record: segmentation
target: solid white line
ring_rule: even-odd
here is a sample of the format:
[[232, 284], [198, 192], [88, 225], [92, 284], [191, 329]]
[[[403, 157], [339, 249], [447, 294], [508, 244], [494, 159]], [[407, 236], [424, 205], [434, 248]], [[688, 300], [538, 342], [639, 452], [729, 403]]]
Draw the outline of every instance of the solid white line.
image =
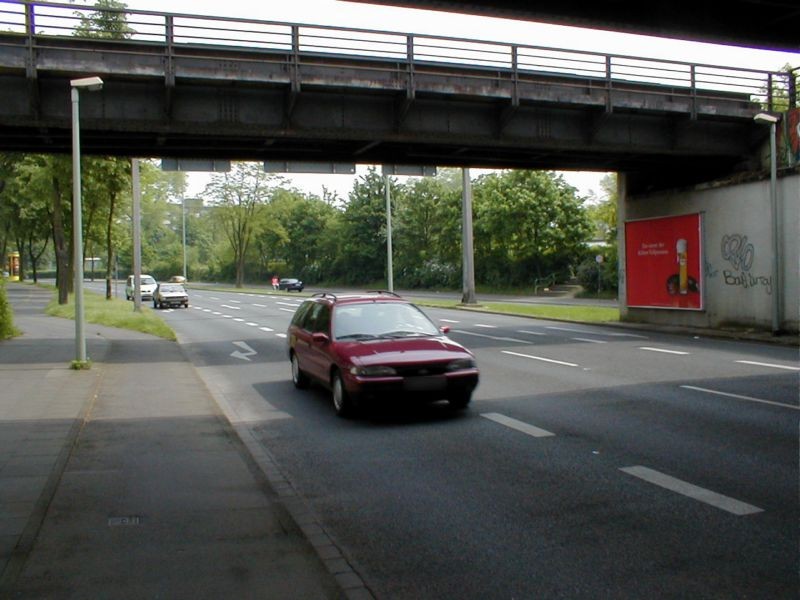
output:
[[754, 506], [678, 479], [646, 467], [640, 466], [620, 468], [622, 471], [658, 486], [702, 502], [731, 513], [740, 516], [763, 512], [763, 509]]
[[800, 410], [800, 406], [793, 405], [767, 400], [741, 395], [714, 390], [688, 385], [682, 385], [679, 387], [686, 389], [733, 398], [754, 402], [767, 404], [796, 410]]
[[500, 341], [505, 341], [529, 345], [532, 343], [530, 341], [507, 337], [495, 336], [462, 330], [455, 330], [451, 332], [454, 333], [467, 335]]
[[554, 436], [554, 433], [538, 428], [534, 426], [498, 413], [483, 413], [481, 416], [510, 428], [534, 437], [543, 437]]
[[259, 329], [266, 332], [273, 332], [274, 330], [268, 327], [260, 327]]
[[508, 351], [501, 351], [502, 353], [515, 356], [536, 360], [551, 363], [562, 365], [565, 366], [576, 367], [580, 366], [578, 364], [556, 360], [547, 358], [530, 355]]
[[600, 344], [604, 344], [609, 343], [606, 341], [588, 338], [585, 338], [575, 337], [570, 339], [577, 341], [593, 343]]
[[677, 351], [665, 349], [650, 347], [641, 347], [638, 349], [642, 350], [655, 352], [671, 354], [676, 355], [688, 355], [691, 353], [682, 351]]
[[497, 328], [496, 326], [485, 324], [475, 324], [474, 326], [478, 328], [484, 328], [493, 329]]
[[774, 368], [788, 370], [796, 371], [800, 371], [800, 367], [795, 367], [775, 364], [758, 362], [754, 361], [741, 360], [737, 360], [736, 363], [744, 364]]
[[547, 334], [542, 332], [538, 332], [526, 330], [517, 330], [517, 333], [519, 333], [537, 336], [546, 336]]

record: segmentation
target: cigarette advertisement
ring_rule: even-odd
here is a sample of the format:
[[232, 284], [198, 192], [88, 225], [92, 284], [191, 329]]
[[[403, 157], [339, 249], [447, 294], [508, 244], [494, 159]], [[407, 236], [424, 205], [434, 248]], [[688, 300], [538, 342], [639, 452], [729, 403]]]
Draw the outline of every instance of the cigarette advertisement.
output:
[[630, 221], [625, 223], [627, 305], [631, 307], [703, 310], [702, 277], [701, 214], [689, 214], [680, 216]]

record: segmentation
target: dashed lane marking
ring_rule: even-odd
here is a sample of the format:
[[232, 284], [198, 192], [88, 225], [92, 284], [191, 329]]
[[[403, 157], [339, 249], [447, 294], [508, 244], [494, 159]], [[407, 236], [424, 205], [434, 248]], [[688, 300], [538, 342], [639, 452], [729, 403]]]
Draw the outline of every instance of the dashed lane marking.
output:
[[500, 341], [505, 341], [529, 345], [532, 343], [528, 340], [523, 340], [509, 337], [495, 336], [462, 330], [455, 330], [450, 333], [467, 335]]
[[620, 470], [638, 478], [663, 488], [702, 502], [736, 515], [741, 516], [763, 512], [763, 509], [695, 485], [643, 466], [622, 467]]
[[776, 364], [753, 361], [741, 360], [737, 360], [736, 363], [773, 368], [795, 371], [800, 371], [800, 367], [796, 367]]
[[545, 437], [554, 436], [555, 434], [546, 430], [534, 426], [529, 424], [498, 413], [484, 413], [480, 415], [485, 418], [505, 426], [533, 437]]
[[574, 363], [552, 359], [544, 357], [525, 354], [508, 351], [500, 351], [505, 354], [529, 359], [534, 360], [566, 366], [573, 367], [579, 367], [579, 365]]
[[608, 343], [607, 341], [588, 338], [575, 337], [570, 339], [577, 341], [599, 344], [604, 344]]
[[689, 355], [689, 352], [681, 351], [670, 350], [661, 348], [651, 347], [641, 347], [638, 349], [642, 350], [654, 352], [670, 354], [675, 355]]

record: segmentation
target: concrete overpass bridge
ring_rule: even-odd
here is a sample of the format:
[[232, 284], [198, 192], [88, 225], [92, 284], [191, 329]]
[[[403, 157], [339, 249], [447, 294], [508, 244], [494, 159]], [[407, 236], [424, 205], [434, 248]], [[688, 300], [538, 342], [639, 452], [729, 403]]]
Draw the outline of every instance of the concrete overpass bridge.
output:
[[510, 168], [604, 170], [643, 174], [651, 188], [700, 181], [737, 171], [758, 168], [757, 153], [766, 131], [752, 121], [756, 112], [776, 107], [775, 87], [797, 95], [787, 74], [746, 69], [435, 36], [131, 10], [125, 11], [129, 31], [119, 40], [109, 31], [79, 32], [80, 18], [99, 9], [60, 3], [0, 3], [0, 151], [67, 152], [71, 149], [69, 79], [99, 74], [106, 83], [101, 93], [81, 95], [82, 147], [86, 153], [137, 156], [326, 161]]

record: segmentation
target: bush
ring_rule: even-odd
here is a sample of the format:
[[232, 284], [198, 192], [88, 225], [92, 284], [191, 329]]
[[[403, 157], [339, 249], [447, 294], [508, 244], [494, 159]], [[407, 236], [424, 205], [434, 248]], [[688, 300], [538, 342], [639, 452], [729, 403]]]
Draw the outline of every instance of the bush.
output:
[[13, 312], [7, 297], [5, 282], [3, 279], [0, 279], [0, 339], [7, 339], [18, 335], [18, 332], [13, 324]]

